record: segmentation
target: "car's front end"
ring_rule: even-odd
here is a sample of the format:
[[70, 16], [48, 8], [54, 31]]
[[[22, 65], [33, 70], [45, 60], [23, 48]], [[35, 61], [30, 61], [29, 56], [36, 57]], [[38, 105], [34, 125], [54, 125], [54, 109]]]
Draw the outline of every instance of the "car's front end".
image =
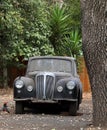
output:
[[[52, 103], [59, 103], [63, 106], [65, 103], [65, 101], [68, 105], [68, 106], [72, 103], [77, 103], [76, 105], [80, 105], [82, 97], [81, 96], [82, 91], [82, 87], [80, 83], [78, 78], [73, 76], [71, 73], [67, 72], [59, 72], [41, 71], [28, 71], [26, 76], [21, 76], [16, 78], [14, 82], [14, 99], [16, 102], [16, 113], [22, 113], [24, 105], [25, 102], [36, 103], [42, 102], [47, 103], [45, 102]], [[72, 112], [71, 113], [73, 116]], [[77, 106], [76, 107], [77, 110]]]

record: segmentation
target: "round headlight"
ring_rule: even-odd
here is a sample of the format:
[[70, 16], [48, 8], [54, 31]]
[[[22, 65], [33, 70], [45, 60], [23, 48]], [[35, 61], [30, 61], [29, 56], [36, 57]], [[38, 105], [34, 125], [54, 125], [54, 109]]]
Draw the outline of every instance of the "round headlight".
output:
[[15, 83], [15, 87], [20, 89], [21, 88], [24, 86], [24, 82], [21, 80], [17, 80]]
[[63, 87], [62, 86], [58, 86], [57, 89], [58, 92], [62, 92], [63, 91]]
[[75, 85], [75, 82], [71, 81], [70, 80], [67, 84], [67, 88], [70, 90], [74, 89]]
[[31, 92], [33, 90], [33, 86], [29, 85], [28, 87], [27, 85], [27, 91]]

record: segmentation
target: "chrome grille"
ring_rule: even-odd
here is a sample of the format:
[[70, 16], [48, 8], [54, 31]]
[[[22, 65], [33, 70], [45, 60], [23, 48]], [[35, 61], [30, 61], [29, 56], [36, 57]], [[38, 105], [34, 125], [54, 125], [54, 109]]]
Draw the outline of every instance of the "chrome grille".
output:
[[36, 79], [36, 97], [41, 100], [44, 99], [49, 100], [47, 99], [52, 99], [54, 91], [55, 79], [55, 75], [54, 77], [53, 73], [48, 73], [44, 72], [46, 73], [41, 73], [37, 74], [35, 81]]

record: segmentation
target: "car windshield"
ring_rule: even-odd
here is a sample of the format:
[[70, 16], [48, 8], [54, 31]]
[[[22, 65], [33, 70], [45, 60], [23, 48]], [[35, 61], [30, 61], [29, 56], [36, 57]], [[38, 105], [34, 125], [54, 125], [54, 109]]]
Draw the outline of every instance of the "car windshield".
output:
[[34, 59], [30, 60], [30, 61], [27, 72], [39, 71], [43, 71], [56, 72], [66, 72], [71, 73], [71, 67], [72, 69], [71, 65], [71, 61], [70, 60], [58, 59]]

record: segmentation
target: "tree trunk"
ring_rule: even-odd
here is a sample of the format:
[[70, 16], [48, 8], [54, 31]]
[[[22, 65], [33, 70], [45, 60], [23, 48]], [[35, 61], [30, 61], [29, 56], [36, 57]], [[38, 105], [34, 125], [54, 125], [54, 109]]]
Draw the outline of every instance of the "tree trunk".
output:
[[107, 0], [81, 0], [82, 18], [82, 27], [83, 45], [83, 51], [86, 64], [88, 70], [91, 87], [92, 92], [93, 110], [93, 123], [95, 126], [99, 126], [99, 125], [103, 126], [107, 126]]
[[6, 88], [8, 87], [8, 79], [7, 81], [8, 77], [7, 72], [7, 68], [5, 66], [3, 69], [3, 87]]

